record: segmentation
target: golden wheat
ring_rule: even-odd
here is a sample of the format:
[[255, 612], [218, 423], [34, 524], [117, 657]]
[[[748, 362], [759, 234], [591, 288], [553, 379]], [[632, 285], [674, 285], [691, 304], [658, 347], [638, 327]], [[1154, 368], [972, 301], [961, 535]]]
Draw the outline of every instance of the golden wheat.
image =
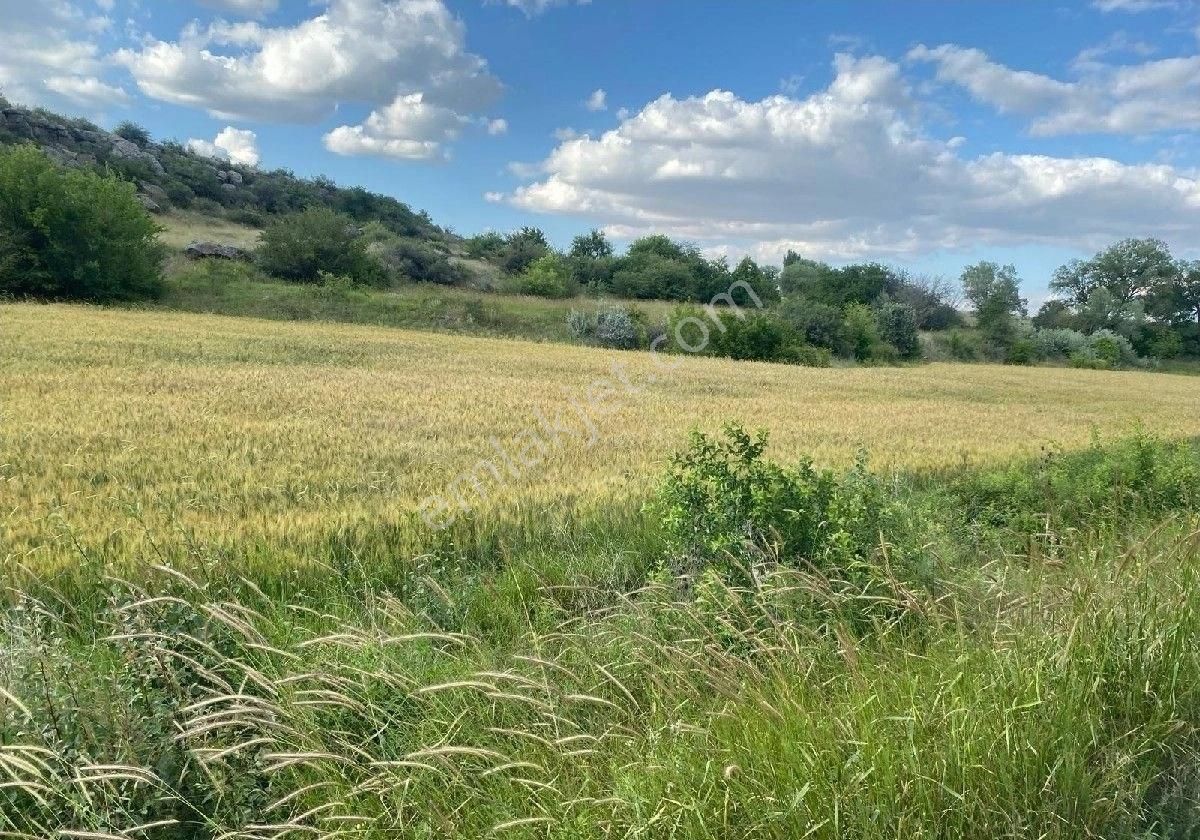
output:
[[[0, 308], [0, 507], [1, 559], [25, 565], [74, 558], [78, 550], [146, 560], [196, 544], [256, 546], [285, 559], [351, 528], [406, 529], [425, 498], [466, 499], [479, 517], [506, 516], [537, 522], [550, 510], [569, 512], [644, 495], [690, 427], [714, 428], [729, 419], [770, 430], [774, 458], [809, 456], [824, 464], [844, 463], [865, 446], [876, 468], [919, 469], [1032, 455], [1043, 445], [1080, 446], [1096, 431], [1120, 434], [1142, 418], [1164, 436], [1200, 434], [1200, 391], [1194, 379], [1149, 373], [937, 364], [919, 367], [817, 369], [422, 333], [345, 325], [277, 323], [225, 317], [109, 310], [74, 306], [7, 305]], [[522, 448], [539, 456], [516, 462]]]

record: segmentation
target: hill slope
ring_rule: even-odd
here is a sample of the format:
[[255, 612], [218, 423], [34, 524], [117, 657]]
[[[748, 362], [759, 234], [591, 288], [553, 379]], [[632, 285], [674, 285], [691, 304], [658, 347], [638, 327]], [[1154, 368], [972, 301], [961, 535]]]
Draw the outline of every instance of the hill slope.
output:
[[399, 200], [357, 187], [340, 187], [324, 177], [305, 180], [284, 169], [268, 171], [198, 155], [177, 142], [154, 142], [141, 131], [123, 131], [129, 137], [103, 130], [87, 120], [69, 118], [40, 109], [28, 109], [10, 104], [0, 97], [0, 146], [32, 142], [61, 165], [112, 171], [137, 185], [141, 202], [151, 211], [189, 210], [195, 213], [261, 227], [271, 217], [317, 205], [343, 212], [359, 222], [377, 221], [398, 235], [431, 241], [445, 247], [458, 240], [421, 211], [415, 211]]

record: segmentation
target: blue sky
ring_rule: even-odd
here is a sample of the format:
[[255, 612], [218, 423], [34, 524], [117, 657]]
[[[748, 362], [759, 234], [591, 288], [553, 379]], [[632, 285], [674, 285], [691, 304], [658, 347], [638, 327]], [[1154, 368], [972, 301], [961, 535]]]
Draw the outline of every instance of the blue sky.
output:
[[709, 2], [705, 0], [166, 0], [0, 0], [0, 87], [10, 99], [85, 115], [107, 126], [128, 118], [208, 153], [366, 186], [398, 197], [462, 233], [539, 224], [561, 245], [587, 226], [603, 226], [621, 241], [654, 230], [689, 239], [712, 251], [776, 261], [788, 247], [832, 261], [879, 259], [922, 271], [955, 275], [964, 263], [984, 257], [1017, 264], [1031, 297], [1039, 300], [1053, 266], [1125, 235], [1159, 235], [1185, 256], [1200, 245], [1200, 7], [1190, 0], [1088, 0], [1081, 2]]

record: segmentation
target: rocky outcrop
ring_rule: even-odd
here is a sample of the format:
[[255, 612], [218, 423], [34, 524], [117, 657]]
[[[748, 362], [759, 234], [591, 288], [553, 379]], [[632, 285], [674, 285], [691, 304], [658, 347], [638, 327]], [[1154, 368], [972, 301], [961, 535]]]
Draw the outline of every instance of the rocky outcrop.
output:
[[242, 260], [250, 258], [248, 252], [231, 245], [210, 242], [196, 241], [189, 244], [183, 251], [188, 258], [195, 260], [211, 258], [234, 260]]

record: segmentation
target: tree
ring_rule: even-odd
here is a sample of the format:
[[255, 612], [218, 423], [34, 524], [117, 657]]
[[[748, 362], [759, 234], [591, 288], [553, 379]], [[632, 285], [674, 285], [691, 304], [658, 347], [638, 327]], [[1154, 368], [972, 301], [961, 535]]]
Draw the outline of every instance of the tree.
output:
[[[763, 303], [774, 302], [780, 299], [777, 287], [777, 277], [770, 268], [762, 268], [750, 257], [746, 255], [729, 275], [729, 287], [733, 288], [737, 284], [744, 284], [750, 287]], [[740, 289], [733, 289], [730, 294], [737, 299], [739, 304], [745, 305], [748, 301], [741, 300], [742, 295]]]
[[916, 359], [921, 355], [919, 334], [915, 312], [909, 305], [884, 298], [876, 307], [876, 317], [881, 338], [894, 347], [902, 359]]
[[499, 257], [500, 267], [511, 276], [520, 274], [535, 261], [549, 254], [550, 250], [545, 234], [540, 229], [526, 226], [509, 235], [506, 240], [504, 248]]
[[1055, 299], [1049, 299], [1042, 305], [1032, 320], [1033, 325], [1039, 329], [1075, 329], [1077, 323], [1069, 305], [1066, 301]]
[[963, 319], [957, 307], [960, 300], [958, 290], [952, 282], [941, 276], [901, 274], [898, 288], [892, 294], [893, 300], [911, 307], [919, 329], [928, 330], [944, 330], [959, 326]]
[[596, 260], [611, 258], [614, 253], [613, 246], [602, 230], [594, 229], [588, 233], [574, 237], [569, 253], [569, 257]]
[[572, 281], [568, 265], [562, 257], [555, 253], [549, 253], [532, 262], [520, 275], [507, 279], [503, 285], [504, 289], [513, 293], [532, 295], [551, 298], [564, 298], [574, 296], [579, 291]]
[[1165, 243], [1156, 239], [1124, 239], [1086, 261], [1075, 260], [1057, 269], [1050, 284], [1051, 290], [1063, 296], [1076, 307], [1082, 307], [1097, 289], [1105, 288], [1119, 306], [1145, 298], [1149, 292], [1176, 274], [1177, 267]]
[[262, 269], [275, 277], [298, 282], [315, 282], [323, 273], [347, 277], [357, 282], [380, 284], [386, 279], [382, 266], [366, 252], [366, 244], [350, 217], [322, 207], [315, 207], [277, 220], [264, 231], [257, 256]]
[[568, 259], [572, 276], [576, 283], [595, 292], [606, 291], [610, 285], [614, 267], [613, 246], [601, 230], [593, 230], [586, 234], [577, 235], [573, 240]]
[[1154, 288], [1149, 297], [1149, 308], [1157, 318], [1168, 323], [1191, 323], [1200, 324], [1200, 261], [1180, 261], [1173, 276], [1161, 282]]
[[1020, 280], [1013, 265], [1001, 266], [993, 262], [983, 261], [964, 269], [960, 279], [965, 297], [975, 311], [977, 323], [987, 338], [1001, 344], [1008, 344], [1013, 339], [1016, 325], [1016, 318], [1026, 314], [1026, 302], [1020, 295]]
[[0, 294], [95, 301], [129, 300], [154, 296], [160, 291], [163, 252], [157, 241], [158, 227], [136, 199], [134, 186], [111, 176], [102, 176], [87, 170], [58, 167], [38, 148], [27, 145], [0, 150]]
[[152, 141], [150, 133], [143, 127], [130, 121], [122, 121], [114, 130], [114, 134], [119, 136], [134, 143], [140, 147], [144, 148], [150, 145]]

